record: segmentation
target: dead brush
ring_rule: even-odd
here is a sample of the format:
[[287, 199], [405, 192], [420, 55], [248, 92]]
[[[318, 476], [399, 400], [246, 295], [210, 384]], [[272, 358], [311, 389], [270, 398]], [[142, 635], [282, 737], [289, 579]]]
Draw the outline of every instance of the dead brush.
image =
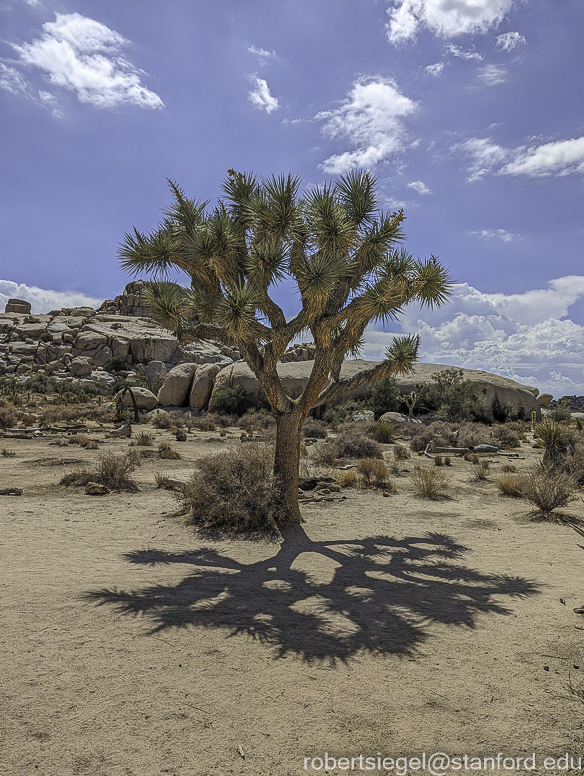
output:
[[165, 472], [156, 471], [154, 475], [156, 485], [157, 489], [167, 489], [169, 483], [170, 477], [169, 473]]
[[496, 481], [496, 485], [502, 495], [515, 498], [523, 498], [523, 477], [515, 472], [505, 472]]
[[197, 467], [189, 481], [175, 495], [184, 513], [189, 515], [189, 521], [200, 528], [227, 533], [255, 533], [271, 535], [276, 534], [278, 509], [278, 492], [273, 472], [274, 458], [274, 447], [268, 444], [251, 442], [243, 447], [202, 458], [196, 461]]
[[146, 431], [141, 431], [136, 434], [134, 441], [135, 445], [140, 446], [152, 446], [154, 441], [154, 437], [150, 432]]
[[175, 450], [172, 447], [168, 441], [159, 442], [158, 451], [160, 458], [168, 460], [178, 460], [183, 457]]
[[481, 459], [478, 463], [474, 472], [473, 481], [485, 481], [488, 479], [489, 469], [489, 463], [486, 459]]
[[358, 461], [356, 469], [361, 477], [365, 487], [369, 487], [374, 486], [379, 487], [383, 487], [387, 480], [389, 472], [385, 463], [381, 460], [373, 458], [363, 458]]
[[434, 458], [434, 466], [435, 466], [439, 467], [444, 466], [444, 459], [442, 455], [435, 455]]
[[[539, 514], [542, 518], [547, 519], [558, 516], [551, 514], [557, 509], [565, 507], [569, 503], [575, 500], [574, 492], [577, 487], [577, 482], [573, 476], [555, 467], [548, 468], [538, 464], [523, 478], [522, 489], [523, 496], [537, 508]], [[566, 518], [561, 522], [574, 522], [571, 518]]]
[[90, 445], [91, 441], [88, 435], [84, 433], [78, 433], [72, 438], [81, 448], [86, 448]]
[[63, 476], [59, 484], [64, 485], [86, 485], [90, 482], [101, 484], [113, 490], [135, 492], [139, 490], [137, 483], [129, 476], [140, 464], [140, 456], [132, 451], [126, 454], [105, 453], [99, 456], [95, 468], [90, 470], [86, 468], [79, 468]]
[[505, 473], [516, 473], [517, 471], [516, 467], [510, 464], [504, 464], [502, 468], [502, 472]]
[[4, 457], [15, 457], [16, 454], [15, 451], [11, 451], [4, 447], [3, 449], [2, 447], [1, 455]]
[[396, 461], [401, 461], [406, 460], [410, 458], [410, 453], [404, 445], [399, 444], [395, 444], [393, 450], [393, 454]]
[[434, 467], [422, 466], [416, 466], [412, 477], [415, 493], [424, 498], [435, 500], [446, 498], [451, 484], [451, 480], [445, 472]]
[[336, 482], [343, 488], [358, 488], [359, 484], [359, 479], [354, 469], [347, 469], [349, 470], [338, 471], [335, 475]]

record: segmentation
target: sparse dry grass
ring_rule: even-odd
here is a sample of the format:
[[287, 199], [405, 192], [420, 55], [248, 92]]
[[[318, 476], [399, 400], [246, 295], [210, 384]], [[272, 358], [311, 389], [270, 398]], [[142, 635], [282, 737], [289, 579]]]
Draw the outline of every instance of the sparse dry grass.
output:
[[523, 477], [515, 472], [504, 472], [496, 481], [496, 485], [502, 494], [502, 495], [515, 498], [523, 498]]
[[170, 460], [178, 460], [182, 458], [182, 457], [178, 451], [174, 450], [171, 445], [168, 441], [163, 441], [159, 443], [158, 450], [160, 458]]
[[446, 498], [451, 484], [451, 480], [445, 472], [434, 467], [422, 466], [416, 466], [413, 473], [412, 478], [416, 494], [424, 498], [435, 500]]
[[386, 484], [389, 473], [388, 469], [384, 461], [374, 458], [364, 458], [359, 460], [356, 468], [363, 481], [365, 487], [375, 486], [376, 487], [382, 487]]
[[474, 473], [473, 481], [485, 481], [488, 479], [489, 469], [489, 463], [486, 459], [482, 459], [477, 463]]
[[149, 432], [145, 431], [141, 431], [136, 434], [134, 442], [138, 446], [152, 446], [154, 441], [154, 436]]

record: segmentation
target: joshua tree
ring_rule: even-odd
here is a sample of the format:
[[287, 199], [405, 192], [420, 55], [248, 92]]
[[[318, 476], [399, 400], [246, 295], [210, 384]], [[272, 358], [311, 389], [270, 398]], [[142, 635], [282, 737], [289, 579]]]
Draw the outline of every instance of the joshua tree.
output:
[[[299, 458], [302, 427], [311, 408], [368, 383], [410, 371], [418, 355], [418, 336], [397, 337], [387, 349], [385, 361], [346, 380], [340, 376], [345, 355], [357, 353], [368, 322], [394, 320], [406, 304], [441, 305], [449, 296], [450, 281], [446, 269], [433, 257], [422, 262], [396, 247], [402, 234], [403, 211], [387, 214], [378, 209], [375, 179], [369, 173], [355, 172], [299, 196], [299, 179], [289, 175], [264, 179], [230, 170], [222, 187], [223, 197], [211, 211], [208, 203], [189, 199], [177, 185], [168, 181], [174, 200], [155, 232], [126, 234], [118, 252], [123, 268], [135, 275], [148, 274], [152, 279], [146, 299], [153, 317], [183, 342], [205, 339], [220, 339], [235, 346], [258, 379], [278, 423], [274, 467], [281, 493], [281, 520], [303, 522], [298, 503]], [[285, 393], [276, 366], [291, 341], [304, 331], [309, 331], [316, 346], [312, 371], [302, 394], [294, 399]], [[290, 320], [269, 294], [282, 281], [289, 295], [293, 286], [298, 298], [298, 313]], [[190, 288], [182, 288], [163, 279], [176, 269], [191, 277]]]

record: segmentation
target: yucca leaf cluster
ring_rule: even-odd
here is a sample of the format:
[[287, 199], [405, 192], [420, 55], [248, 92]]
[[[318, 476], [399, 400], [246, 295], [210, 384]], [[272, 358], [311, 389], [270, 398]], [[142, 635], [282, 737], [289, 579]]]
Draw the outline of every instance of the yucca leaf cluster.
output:
[[[369, 172], [353, 172], [323, 186], [314, 187], [300, 194], [300, 180], [290, 174], [261, 179], [252, 173], [230, 171], [222, 186], [222, 195], [215, 207], [209, 209], [209, 202], [189, 199], [178, 185], [169, 181], [173, 200], [157, 230], [147, 234], [135, 230], [125, 235], [119, 251], [122, 267], [134, 275], [149, 275], [154, 281], [149, 286], [147, 301], [154, 319], [175, 333], [183, 341], [212, 336], [235, 344], [255, 372], [274, 372], [276, 364], [294, 338], [309, 330], [320, 357], [319, 368], [337, 379], [345, 355], [358, 353], [368, 323], [394, 321], [407, 304], [441, 305], [449, 295], [449, 274], [434, 256], [427, 260], [416, 260], [402, 248], [404, 212], [385, 212], [379, 208], [376, 180]], [[417, 355], [418, 337], [397, 338], [385, 354], [394, 372], [407, 372]], [[273, 298], [274, 287], [287, 279], [293, 281], [298, 300], [298, 313], [289, 320]], [[178, 270], [190, 277], [190, 288], [182, 288], [167, 280]]]

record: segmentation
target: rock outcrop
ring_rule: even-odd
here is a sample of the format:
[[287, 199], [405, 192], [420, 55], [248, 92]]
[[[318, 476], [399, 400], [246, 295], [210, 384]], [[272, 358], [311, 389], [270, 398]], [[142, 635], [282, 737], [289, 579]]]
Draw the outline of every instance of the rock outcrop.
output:
[[27, 301], [18, 299], [9, 299], [5, 307], [5, 313], [13, 313], [30, 314], [31, 310], [31, 303]]
[[[502, 409], [508, 408], [513, 414], [529, 418], [534, 410], [540, 418], [541, 410], [531, 389], [512, 380], [480, 370], [465, 370], [463, 372], [463, 377], [476, 383], [481, 395], [485, 415], [489, 417], [498, 406]], [[239, 384], [251, 395], [258, 404], [266, 404], [266, 400], [255, 376], [247, 364], [240, 362], [221, 370], [217, 376], [209, 404], [209, 411], [213, 410], [216, 391], [221, 386], [233, 387]], [[312, 369], [312, 364], [307, 362], [281, 363], [277, 369], [285, 390], [291, 396], [298, 396], [303, 389]], [[449, 367], [443, 365], [418, 363], [412, 376], [395, 378], [401, 393], [410, 393], [417, 385], [431, 382], [433, 374]], [[345, 362], [341, 371], [341, 378], [349, 378], [373, 366], [374, 362], [356, 360]], [[339, 395], [334, 403], [365, 397], [369, 386], [365, 385], [353, 392]]]
[[[140, 377], [150, 388], [164, 380], [157, 397], [147, 391], [142, 405], [189, 406], [195, 410], [214, 409], [217, 391], [220, 387], [241, 385], [259, 406], [268, 404], [256, 378], [237, 350], [222, 342], [208, 341], [181, 345], [175, 337], [148, 319], [143, 297], [145, 281], [135, 281], [126, 286], [124, 293], [111, 302], [105, 302], [98, 312], [90, 308], [65, 308], [41, 315], [30, 316], [30, 303], [11, 299], [6, 307], [12, 310], [0, 315], [0, 373], [25, 379], [40, 371], [67, 383], [75, 381], [83, 387], [97, 383], [112, 387], [117, 376], [136, 383]], [[510, 410], [516, 415], [528, 417], [534, 410], [540, 418], [542, 404], [548, 400], [548, 395], [538, 395], [538, 389], [483, 371], [463, 370], [464, 378], [477, 383], [487, 416], [497, 408]], [[284, 355], [278, 369], [285, 391], [292, 397], [298, 396], [304, 388], [313, 366], [314, 347], [312, 343], [294, 344]], [[413, 376], [396, 379], [402, 394], [414, 390], [416, 385], [429, 382], [435, 373], [448, 367], [435, 364], [417, 364]], [[341, 376], [347, 378], [371, 367], [373, 362], [356, 360], [344, 362]], [[369, 386], [364, 386], [356, 391], [338, 396], [336, 402], [364, 396]], [[20, 311], [13, 308], [24, 304]]]

